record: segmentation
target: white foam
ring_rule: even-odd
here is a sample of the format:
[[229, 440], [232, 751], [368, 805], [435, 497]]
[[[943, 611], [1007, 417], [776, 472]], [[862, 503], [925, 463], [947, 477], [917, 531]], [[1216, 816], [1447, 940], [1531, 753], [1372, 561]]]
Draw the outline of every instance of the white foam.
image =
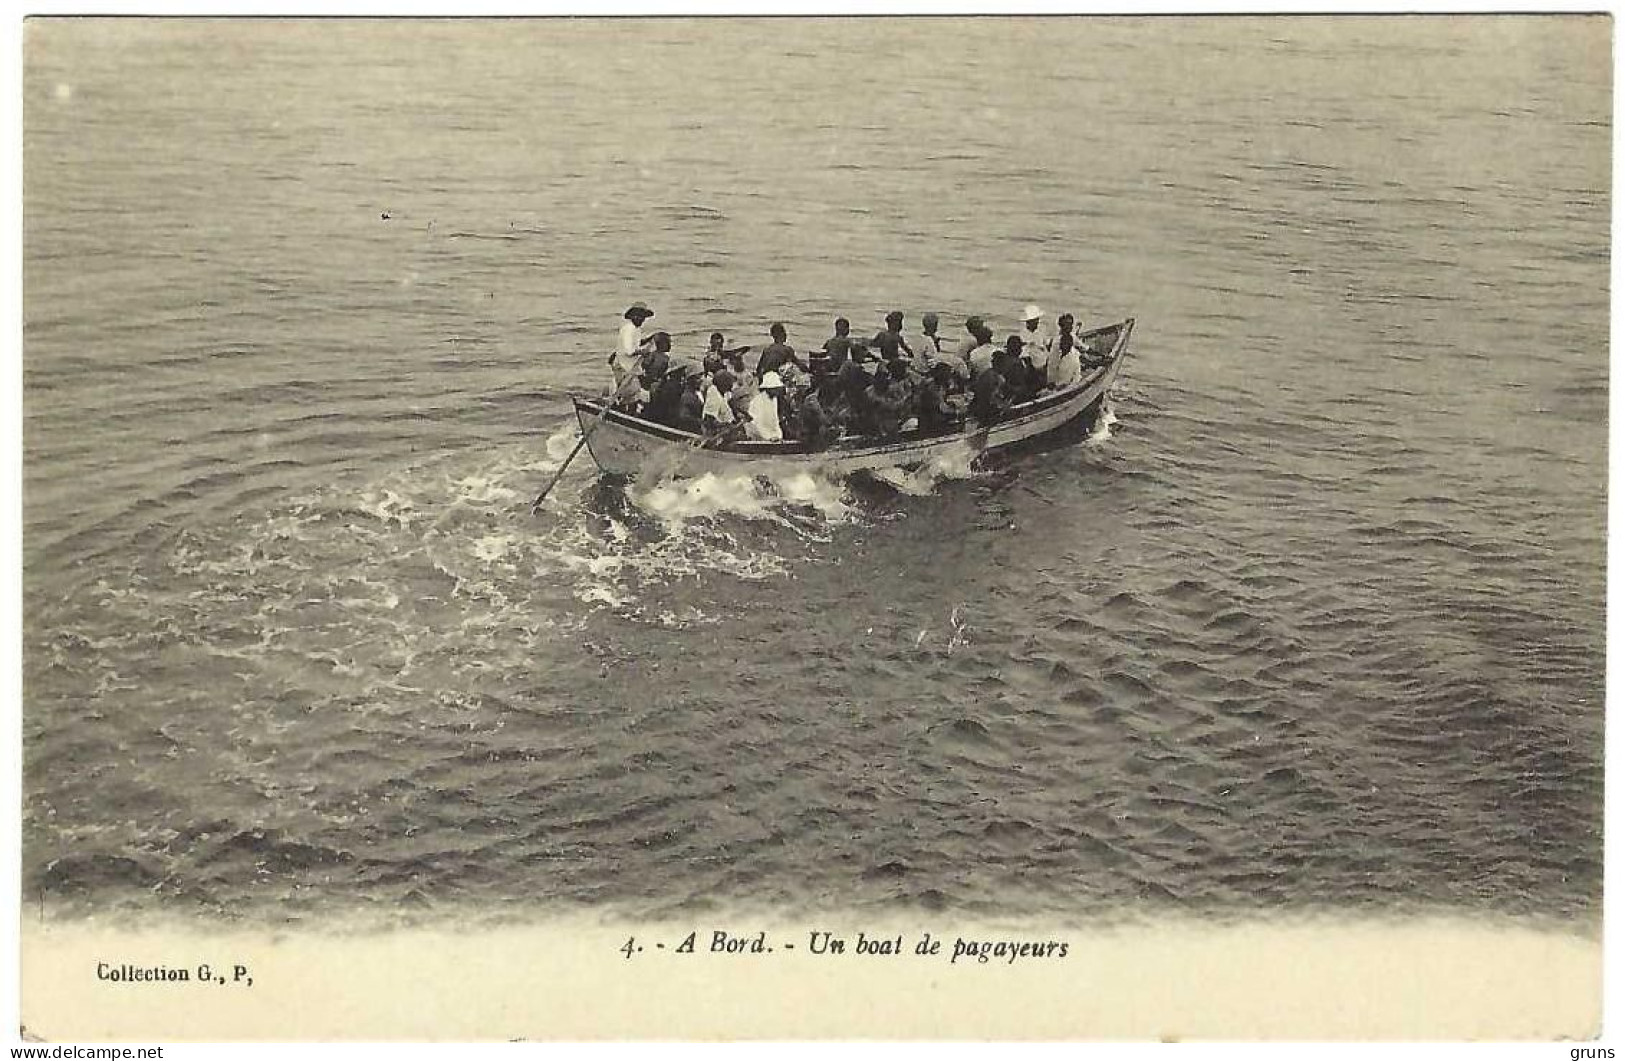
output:
[[628, 496], [639, 508], [670, 523], [729, 515], [752, 520], [770, 520], [800, 532], [803, 524], [784, 518], [784, 506], [812, 507], [821, 518], [832, 523], [849, 519], [853, 513], [845, 498], [845, 486], [809, 472], [794, 472], [778, 478], [760, 475], [706, 473], [696, 478], [669, 480], [630, 492]]
[[555, 469], [567, 457], [580, 440], [580, 432], [576, 421], [572, 418], [562, 424], [545, 441], [545, 450]]
[[979, 453], [968, 444], [962, 444], [948, 449], [922, 464], [908, 469], [900, 468], [876, 469], [870, 473], [872, 477], [887, 484], [899, 492], [912, 496], [928, 496], [942, 481], [972, 478], [977, 474], [974, 464]]

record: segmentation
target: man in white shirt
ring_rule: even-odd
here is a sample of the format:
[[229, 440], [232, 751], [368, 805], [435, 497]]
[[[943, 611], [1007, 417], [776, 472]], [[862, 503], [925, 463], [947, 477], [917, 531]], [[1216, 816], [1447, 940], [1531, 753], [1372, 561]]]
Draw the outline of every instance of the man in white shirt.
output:
[[727, 397], [734, 385], [734, 378], [726, 369], [715, 373], [706, 387], [701, 418], [703, 433], [710, 438], [727, 433], [731, 430], [736, 420]]
[[757, 391], [751, 398], [748, 410], [749, 419], [746, 424], [746, 436], [751, 439], [765, 441], [783, 441], [783, 434], [779, 414], [778, 399], [784, 388], [783, 380], [777, 372], [769, 370], [760, 380]]
[[993, 345], [993, 332], [978, 319], [975, 320], [976, 328], [971, 337], [974, 344], [964, 357], [973, 377], [992, 367], [997, 348]]
[[1078, 383], [1082, 377], [1082, 369], [1080, 351], [1076, 337], [1072, 333], [1075, 318], [1070, 314], [1063, 314], [1059, 319], [1060, 334], [1057, 338], [1056, 346], [1052, 353], [1047, 378], [1048, 384], [1053, 387], [1066, 387]]
[[1047, 376], [1054, 338], [1043, 324], [1043, 312], [1039, 306], [1030, 303], [1024, 309], [1021, 316], [1025, 326], [1019, 336], [1023, 339], [1022, 350], [1022, 359], [1027, 360], [1040, 378]]
[[636, 302], [624, 312], [624, 322], [620, 328], [616, 351], [609, 358], [617, 392], [627, 383], [628, 378], [638, 376], [642, 372], [641, 355], [647, 342], [642, 333], [642, 324], [656, 314], [641, 302]]

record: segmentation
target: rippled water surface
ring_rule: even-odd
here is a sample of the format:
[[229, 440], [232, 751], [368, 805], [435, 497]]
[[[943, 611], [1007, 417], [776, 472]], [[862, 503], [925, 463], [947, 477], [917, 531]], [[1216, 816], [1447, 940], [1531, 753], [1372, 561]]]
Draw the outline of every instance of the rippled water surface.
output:
[[[645, 916], [738, 903], [1056, 915], [1269, 906], [1465, 907], [1589, 916], [1600, 901], [1610, 102], [1609, 25], [1601, 18], [1265, 19], [1088, 21], [32, 22], [25, 52], [25, 892], [60, 910], [142, 907], [263, 918], [406, 909], [506, 911], [595, 903]], [[819, 479], [600, 483], [583, 457], [536, 517], [528, 503], [574, 443], [566, 393], [600, 386], [621, 309], [636, 298], [691, 352], [714, 327], [754, 343], [776, 319], [805, 347], [841, 312], [865, 332], [888, 311], [988, 314], [1002, 334], [1027, 300], [1095, 322], [1139, 319], [1109, 433], [1007, 465], [849, 484]]]

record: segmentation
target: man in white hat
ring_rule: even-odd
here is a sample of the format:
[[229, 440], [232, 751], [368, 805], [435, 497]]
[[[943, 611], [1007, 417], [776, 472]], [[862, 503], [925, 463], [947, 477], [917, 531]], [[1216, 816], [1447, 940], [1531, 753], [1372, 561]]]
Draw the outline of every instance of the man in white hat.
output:
[[779, 415], [779, 396], [784, 392], [784, 383], [778, 372], [769, 369], [762, 377], [748, 407], [749, 419], [746, 424], [746, 434], [749, 439], [767, 441], [783, 441], [783, 433]]
[[1043, 378], [1047, 376], [1054, 339], [1043, 322], [1043, 310], [1035, 304], [1028, 304], [1022, 311], [1023, 329], [1020, 335], [1022, 342], [1021, 360], [1029, 362], [1037, 378]]

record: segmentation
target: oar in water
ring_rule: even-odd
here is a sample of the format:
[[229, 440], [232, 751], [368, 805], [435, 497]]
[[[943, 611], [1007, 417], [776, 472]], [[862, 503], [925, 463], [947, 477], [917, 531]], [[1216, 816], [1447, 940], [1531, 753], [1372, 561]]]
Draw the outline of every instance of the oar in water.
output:
[[570, 464], [586, 444], [591, 435], [603, 422], [607, 414], [616, 402], [636, 391], [639, 377], [630, 374], [614, 394], [604, 399], [604, 404], [601, 411], [591, 425], [583, 429], [582, 435], [575, 446], [531, 505], [531, 514], [535, 515], [548, 495], [556, 485]]
[[[590, 429], [583, 433], [575, 446], [534, 501], [531, 507], [531, 514], [535, 515], [539, 510], [546, 497], [558, 482], [569, 465], [586, 444], [591, 431]], [[596, 429], [596, 423], [592, 426]]]

